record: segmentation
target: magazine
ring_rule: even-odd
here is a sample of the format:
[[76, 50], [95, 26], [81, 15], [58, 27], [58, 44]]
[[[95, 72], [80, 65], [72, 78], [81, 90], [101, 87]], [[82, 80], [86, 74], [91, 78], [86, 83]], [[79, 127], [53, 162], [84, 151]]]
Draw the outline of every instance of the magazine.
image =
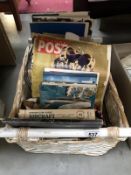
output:
[[32, 97], [38, 97], [40, 96], [39, 91], [39, 87], [42, 81], [43, 77], [43, 72], [45, 68], [51, 68], [75, 70], [89, 72], [98, 72], [100, 75], [97, 94], [96, 97], [96, 104], [98, 108], [102, 108], [103, 99], [107, 84], [109, 75], [110, 73], [110, 65], [111, 47], [107, 45], [100, 45], [100, 44], [77, 41], [66, 40], [62, 38], [51, 37], [42, 35], [43, 36], [39, 36], [34, 39], [33, 54], [32, 75]]
[[[59, 83], [51, 82], [42, 82], [42, 84], [40, 88], [40, 103], [42, 108], [47, 109], [60, 109], [58, 108], [65, 109], [83, 109], [94, 108], [96, 93], [97, 88], [96, 85], [78, 84]], [[80, 106], [81, 104], [81, 108]]]

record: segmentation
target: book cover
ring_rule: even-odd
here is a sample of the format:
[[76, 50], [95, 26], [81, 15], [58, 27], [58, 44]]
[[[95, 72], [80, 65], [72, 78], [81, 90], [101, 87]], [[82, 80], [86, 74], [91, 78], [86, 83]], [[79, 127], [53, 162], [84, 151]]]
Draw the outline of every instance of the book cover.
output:
[[[42, 108], [49, 109], [81, 109], [94, 108], [96, 93], [97, 88], [96, 85], [78, 84], [57, 83], [52, 82], [43, 82], [40, 88], [40, 103]], [[81, 108], [80, 106], [81, 104]]]
[[[73, 121], [65, 120], [64, 121], [58, 120], [47, 120], [43, 119], [45, 120], [39, 119], [41, 120], [31, 119], [22, 119], [16, 118], [14, 119], [5, 119], [0, 122], [5, 125], [9, 125], [13, 127], [22, 127], [39, 128], [47, 128], [49, 133], [50, 133], [50, 131], [49, 129], [53, 128], [57, 128], [66, 129], [65, 131], [66, 133], [67, 129], [91, 129], [95, 128], [93, 129], [101, 128], [103, 125], [103, 120], [99, 119], [93, 120], [80, 121], [82, 120], [71, 120]], [[49, 136], [48, 137], [49, 139]]]
[[46, 33], [51, 33], [65, 35], [66, 31], [74, 33], [80, 36], [81, 37], [85, 37], [83, 36], [87, 37], [88, 32], [88, 28], [89, 24], [84, 22], [62, 22], [60, 21], [52, 22], [46, 21], [48, 22], [36, 22], [30, 23], [30, 27], [31, 33], [37, 33], [41, 34]]
[[95, 110], [93, 109], [70, 109], [72, 110], [66, 109], [40, 109], [26, 110], [23, 109], [19, 110], [18, 117], [21, 119], [52, 119], [69, 120], [95, 120], [96, 116], [95, 118]]
[[43, 74], [43, 81], [54, 82], [63, 82], [70, 83], [87, 84], [93, 84], [98, 85], [99, 79], [99, 73], [93, 72], [76, 71], [74, 70], [59, 69], [49, 68], [45, 68]]
[[96, 99], [96, 104], [98, 107], [102, 107], [103, 99], [110, 72], [110, 61], [111, 47], [107, 45], [100, 45], [100, 44], [77, 41], [66, 40], [62, 38], [51, 37], [42, 35], [35, 38], [34, 43], [33, 50], [33, 54], [32, 75], [32, 96], [34, 97], [38, 97], [40, 96], [39, 92], [39, 88], [41, 81], [42, 83], [43, 76], [43, 72], [45, 68], [51, 68], [76, 70], [88, 72], [98, 72], [100, 75], [98, 89]]

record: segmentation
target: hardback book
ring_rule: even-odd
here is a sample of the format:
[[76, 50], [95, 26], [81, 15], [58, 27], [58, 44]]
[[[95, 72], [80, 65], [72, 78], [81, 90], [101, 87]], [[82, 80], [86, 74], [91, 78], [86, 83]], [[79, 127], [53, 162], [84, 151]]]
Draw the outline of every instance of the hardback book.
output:
[[94, 43], [83, 41], [76, 41], [68, 40], [61, 38], [45, 36], [43, 35], [35, 37], [33, 47], [32, 69], [31, 77], [32, 79], [32, 97], [39, 97], [40, 95], [39, 91], [39, 87], [43, 79], [43, 72], [45, 68], [50, 68], [65, 69], [82, 71], [89, 72], [98, 72], [100, 75], [98, 89], [96, 97], [96, 102], [98, 107], [100, 108], [102, 107], [103, 99], [105, 92], [110, 72], [110, 65], [111, 47], [107, 45], [102, 45]]
[[20, 111], [19, 109], [18, 117], [21, 119], [52, 119], [69, 120], [95, 120], [96, 116], [95, 115], [95, 110], [93, 109], [70, 109], [72, 110], [64, 109], [41, 109], [27, 110], [21, 109]]
[[66, 32], [71, 32], [76, 34], [80, 37], [87, 37], [91, 32], [92, 21], [91, 20], [88, 14], [88, 12], [72, 12], [68, 13], [52, 13], [34, 14], [32, 16], [32, 23], [30, 23], [30, 31], [31, 29], [32, 36], [39, 34], [47, 33], [54, 34], [62, 35], [64, 36]]
[[47, 82], [42, 82], [42, 84], [40, 88], [40, 103], [42, 108], [47, 109], [83, 109], [94, 108], [97, 86], [93, 84], [87, 84], [65, 83]]
[[70, 129], [91, 129], [95, 128], [93, 129], [101, 128], [103, 125], [103, 120], [99, 119], [93, 120], [88, 120], [84, 121], [78, 120], [71, 120], [73, 121], [67, 120], [44, 120], [40, 119], [42, 120], [34, 119], [22, 119], [16, 118], [18, 119], [6, 119], [2, 120], [2, 123], [6, 125], [7, 124], [14, 127], [23, 127], [40, 128], [46, 128], [50, 129], [53, 128]]
[[67, 12], [69, 13], [65, 12], [61, 12], [59, 13], [50, 13], [34, 14], [32, 16], [32, 21], [35, 22], [39, 22], [56, 21], [56, 19], [59, 21], [65, 21], [69, 22], [73, 21], [76, 22], [80, 22], [81, 20], [81, 22], [85, 21], [90, 20], [90, 18], [88, 14], [88, 12]]
[[[90, 25], [90, 21], [88, 22], [81, 22], [75, 21], [77, 22], [73, 21], [76, 19], [71, 19], [69, 18], [65, 19], [65, 21], [61, 22], [63, 21], [55, 21], [54, 23], [53, 19], [55, 20], [55, 18], [52, 17], [52, 20], [51, 20], [51, 17], [50, 18], [51, 21], [49, 21], [49, 18], [47, 19], [47, 16], [46, 18], [48, 21], [42, 22], [36, 22], [30, 23], [30, 27], [32, 35], [33, 34], [40, 34], [49, 33], [53, 34], [52, 33], [56, 34], [65, 35], [66, 32], [71, 32], [76, 34], [81, 37], [87, 37], [88, 35], [88, 30]], [[67, 19], [69, 21], [66, 21]], [[58, 19], [57, 17], [56, 20]], [[62, 18], [60, 19], [62, 20]]]

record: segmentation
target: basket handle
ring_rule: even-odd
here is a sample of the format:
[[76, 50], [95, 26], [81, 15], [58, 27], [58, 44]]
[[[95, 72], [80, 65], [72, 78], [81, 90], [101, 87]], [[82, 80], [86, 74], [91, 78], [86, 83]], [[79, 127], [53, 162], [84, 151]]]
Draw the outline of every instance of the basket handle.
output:
[[29, 128], [13, 128], [5, 127], [0, 129], [0, 138], [11, 138], [22, 139], [39, 138], [93, 138], [91, 137], [96, 138], [94, 137], [101, 138], [124, 138], [131, 137], [131, 128], [124, 128], [114, 127], [95, 129], [43, 129], [37, 128], [33, 129]]

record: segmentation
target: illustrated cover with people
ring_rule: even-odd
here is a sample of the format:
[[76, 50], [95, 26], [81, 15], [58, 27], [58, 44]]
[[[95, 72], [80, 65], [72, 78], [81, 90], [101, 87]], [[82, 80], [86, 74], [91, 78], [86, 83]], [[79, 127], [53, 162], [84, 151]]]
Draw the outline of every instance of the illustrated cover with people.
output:
[[82, 41], [76, 41], [66, 40], [62, 38], [58, 38], [41, 35], [42, 36], [39, 36], [34, 39], [33, 52], [32, 77], [32, 96], [35, 97], [39, 97], [40, 95], [39, 91], [39, 87], [42, 81], [44, 68], [51, 68], [75, 70], [83, 71], [88, 72], [98, 72], [100, 75], [98, 89], [96, 99], [96, 106], [101, 107], [103, 100], [104, 94], [106, 87], [110, 71], [110, 61], [111, 47], [106, 45], [102, 45], [94, 43], [90, 43]]

